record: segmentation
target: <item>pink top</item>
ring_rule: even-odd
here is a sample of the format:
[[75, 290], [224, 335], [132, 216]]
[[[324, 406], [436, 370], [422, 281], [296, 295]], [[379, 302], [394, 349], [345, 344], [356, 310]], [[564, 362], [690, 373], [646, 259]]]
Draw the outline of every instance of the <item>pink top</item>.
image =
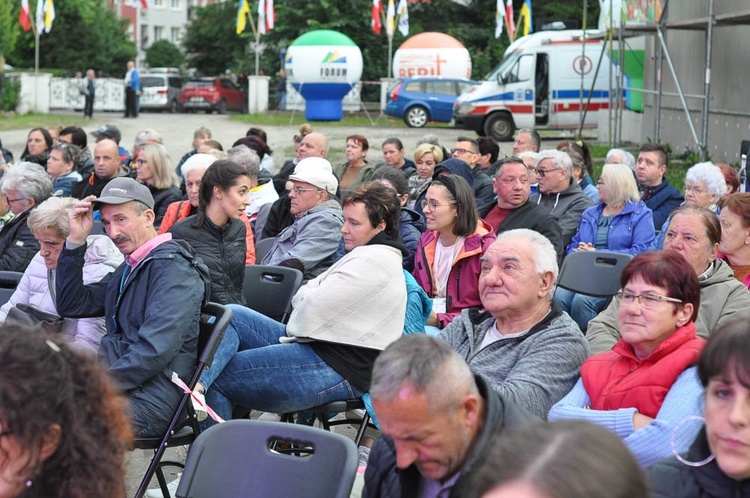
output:
[[161, 235], [158, 235], [141, 246], [128, 256], [126, 258], [127, 264], [132, 268], [136, 267], [152, 250], [163, 243], [172, 239], [172, 233], [166, 233]]

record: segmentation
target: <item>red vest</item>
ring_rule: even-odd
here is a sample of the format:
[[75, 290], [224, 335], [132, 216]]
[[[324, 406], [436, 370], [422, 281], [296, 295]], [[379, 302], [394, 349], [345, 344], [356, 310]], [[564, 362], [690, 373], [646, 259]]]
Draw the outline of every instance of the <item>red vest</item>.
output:
[[601, 410], [614, 410], [624, 408], [636, 408], [639, 413], [655, 418], [668, 392], [678, 376], [686, 369], [696, 363], [705, 344], [705, 340], [696, 336], [695, 324], [690, 322], [678, 329], [658, 346], [650, 356], [641, 360], [637, 358], [631, 346], [621, 340], [609, 351], [598, 354], [587, 359], [582, 365], [581, 374], [586, 391], [589, 395], [592, 409]]

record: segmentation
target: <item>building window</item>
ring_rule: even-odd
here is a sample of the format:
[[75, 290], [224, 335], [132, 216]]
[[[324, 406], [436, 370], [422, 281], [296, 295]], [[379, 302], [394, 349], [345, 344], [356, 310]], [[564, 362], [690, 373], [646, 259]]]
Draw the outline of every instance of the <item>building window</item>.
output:
[[180, 28], [175, 27], [171, 27], [171, 42], [177, 45], [180, 39]]
[[141, 48], [144, 49], [148, 47], [149, 45], [148, 29], [148, 25], [142, 23], [141, 27], [140, 40], [141, 44]]
[[181, 5], [180, 6], [181, 0], [170, 0], [170, 7], [173, 9], [180, 9]]
[[160, 26], [154, 26], [154, 42], [158, 41], [163, 39], [164, 35], [164, 27]]
[[164, 0], [152, 0], [154, 8], [155, 7], [163, 7], [164, 5]]

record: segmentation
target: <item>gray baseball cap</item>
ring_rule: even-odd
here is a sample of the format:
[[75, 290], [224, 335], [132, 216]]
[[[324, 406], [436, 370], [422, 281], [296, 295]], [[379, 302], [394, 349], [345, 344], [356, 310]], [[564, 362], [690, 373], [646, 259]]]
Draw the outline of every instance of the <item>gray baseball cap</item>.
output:
[[123, 204], [132, 201], [138, 201], [146, 205], [149, 209], [154, 209], [154, 200], [152, 194], [146, 186], [129, 177], [119, 177], [108, 182], [102, 191], [100, 197], [92, 202], [99, 204], [109, 204], [114, 205]]

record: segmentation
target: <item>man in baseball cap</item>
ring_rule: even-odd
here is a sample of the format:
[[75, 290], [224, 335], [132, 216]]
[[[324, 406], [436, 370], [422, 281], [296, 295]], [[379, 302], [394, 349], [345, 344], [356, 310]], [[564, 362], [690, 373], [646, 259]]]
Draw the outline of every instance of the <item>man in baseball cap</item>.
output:
[[110, 139], [114, 141], [119, 144], [121, 140], [121, 133], [119, 129], [113, 125], [106, 124], [102, 126], [97, 130], [90, 133], [95, 137], [97, 142], [98, 142], [104, 139]]
[[[107, 182], [99, 197], [89, 196], [78, 202], [70, 216], [70, 232], [59, 258], [56, 276], [57, 309], [62, 316], [74, 318], [100, 316], [106, 318], [106, 335], [101, 339], [99, 355], [117, 386], [129, 396], [132, 425], [136, 436], [160, 437], [165, 433], [182, 393], [170, 380], [173, 371], [183, 379], [189, 379], [196, 362], [200, 312], [209, 294], [210, 279], [207, 269], [185, 241], [173, 240], [170, 233], [157, 235], [154, 225], [154, 200], [147, 187], [131, 178], [119, 177]], [[93, 210], [96, 205], [99, 209], [104, 228], [117, 247], [126, 257], [123, 264], [97, 282], [84, 283], [82, 273], [88, 237], [93, 227]]]
[[293, 184], [289, 194], [291, 202], [291, 212], [295, 217], [295, 222], [279, 234], [270, 250], [263, 260], [261, 264], [296, 267], [304, 273], [304, 280], [309, 280], [324, 272], [331, 264], [341, 238], [340, 231], [343, 225], [342, 209], [335, 195], [338, 185], [338, 180], [332, 172], [332, 167], [329, 161], [320, 157], [308, 157], [300, 161], [289, 179]]

